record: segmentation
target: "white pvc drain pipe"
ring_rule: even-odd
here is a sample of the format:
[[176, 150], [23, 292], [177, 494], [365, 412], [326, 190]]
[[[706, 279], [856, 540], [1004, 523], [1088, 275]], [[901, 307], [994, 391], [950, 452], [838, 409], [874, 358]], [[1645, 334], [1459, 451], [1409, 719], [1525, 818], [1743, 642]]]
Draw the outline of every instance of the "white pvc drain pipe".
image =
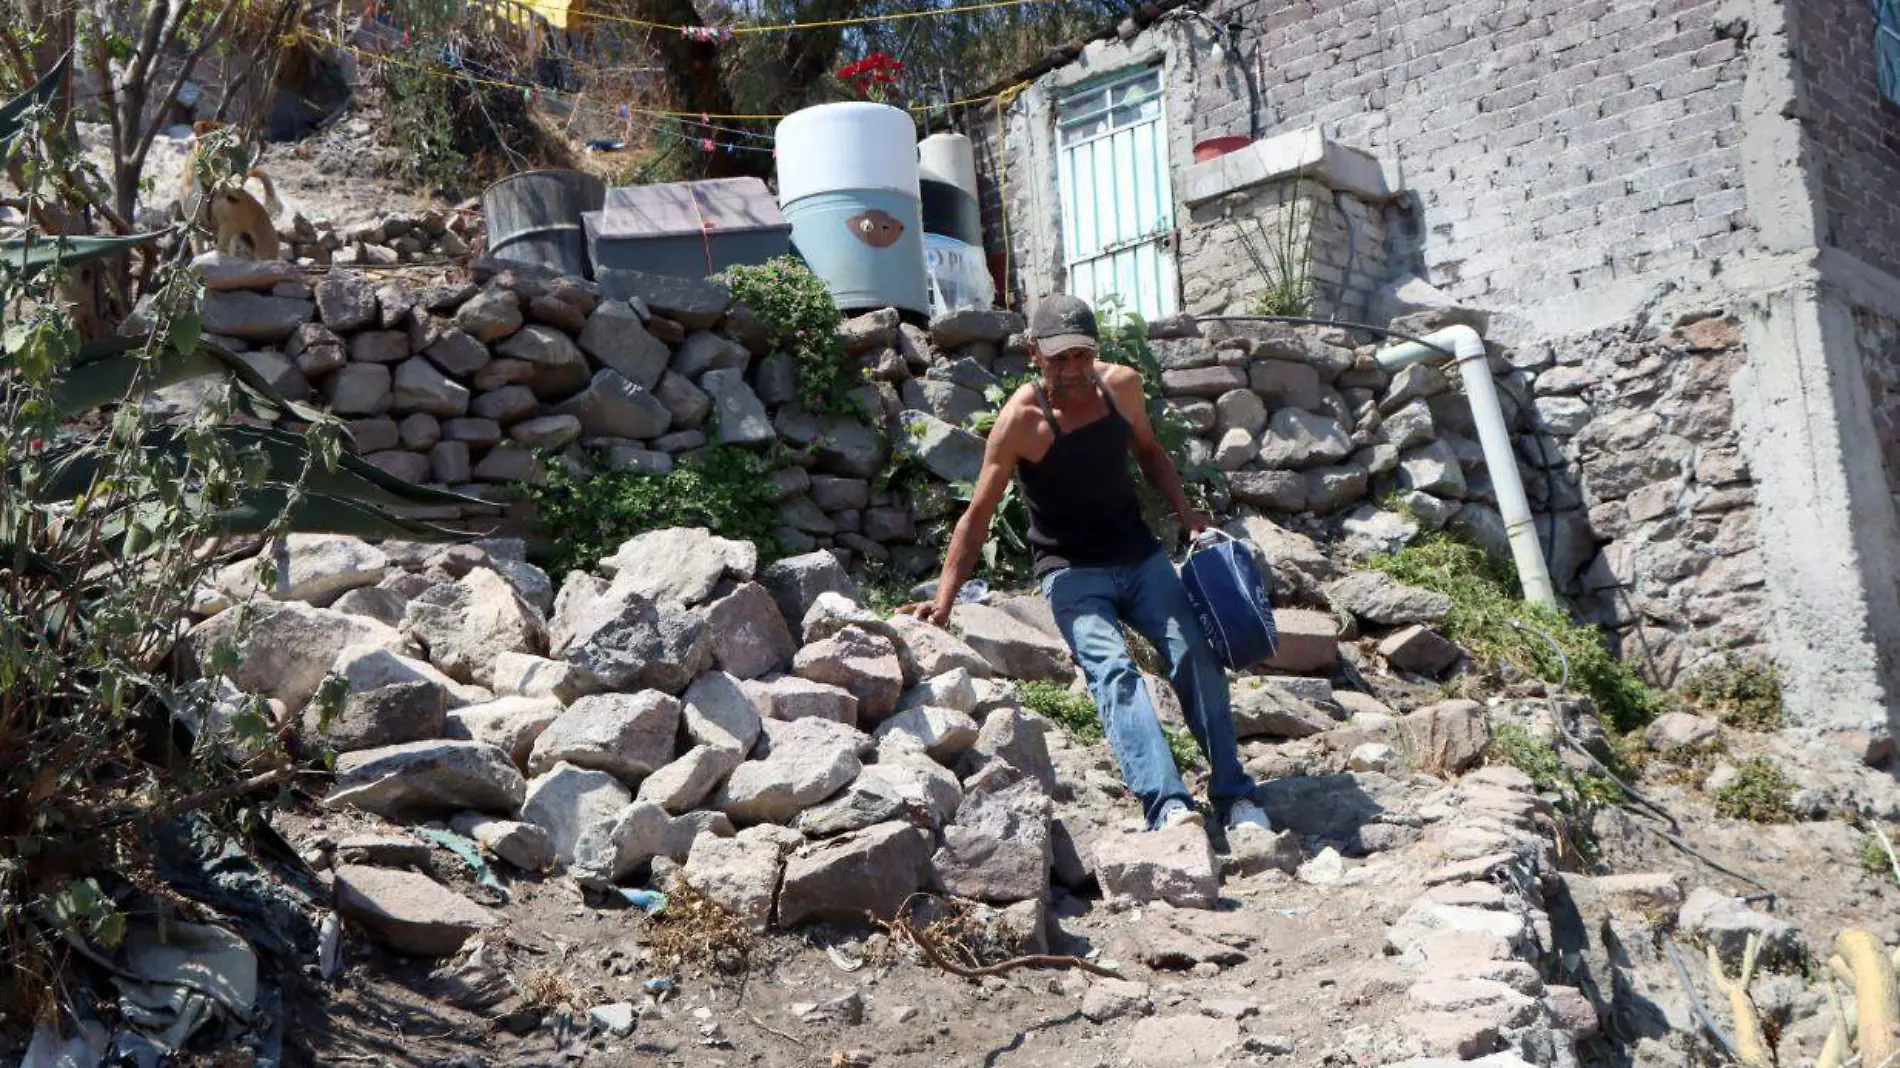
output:
[[1456, 325], [1425, 335], [1420, 342], [1405, 342], [1379, 350], [1375, 358], [1384, 370], [1394, 373], [1412, 364], [1426, 362], [1450, 349], [1460, 372], [1506, 528], [1517, 574], [1526, 600], [1556, 606], [1557, 600], [1534, 524], [1487, 359], [1485, 343], [1471, 326]]

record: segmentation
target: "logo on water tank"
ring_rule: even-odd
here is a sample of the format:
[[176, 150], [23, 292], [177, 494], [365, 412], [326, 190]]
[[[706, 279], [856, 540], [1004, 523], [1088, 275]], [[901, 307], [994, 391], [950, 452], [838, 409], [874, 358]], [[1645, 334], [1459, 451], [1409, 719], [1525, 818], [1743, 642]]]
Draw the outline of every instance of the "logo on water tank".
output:
[[888, 248], [897, 242], [905, 230], [903, 223], [882, 209], [872, 209], [845, 220], [850, 232], [860, 240], [874, 248]]

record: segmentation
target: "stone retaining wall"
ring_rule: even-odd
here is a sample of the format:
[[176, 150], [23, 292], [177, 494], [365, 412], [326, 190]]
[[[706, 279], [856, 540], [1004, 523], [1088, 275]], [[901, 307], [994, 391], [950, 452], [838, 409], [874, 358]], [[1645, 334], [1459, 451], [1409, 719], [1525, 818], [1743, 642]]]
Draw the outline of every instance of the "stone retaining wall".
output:
[[[306, 279], [294, 266], [207, 260], [206, 325], [291, 396], [313, 397], [349, 422], [357, 451], [390, 474], [505, 504], [509, 485], [542, 479], [549, 456], [571, 463], [591, 447], [619, 470], [659, 474], [716, 442], [778, 451], [779, 545], [789, 554], [829, 548], [846, 563], [875, 559], [915, 578], [934, 574], [955, 502], [948, 485], [975, 479], [983, 448], [970, 423], [1031, 366], [1019, 314], [962, 312], [921, 328], [885, 310], [841, 323], [842, 350], [864, 381], [851, 395], [865, 419], [802, 412], [790, 356], [770, 350], [765, 327], [718, 283], [618, 274], [609, 288], [479, 260], [471, 282], [416, 289], [340, 269]], [[1740, 330], [1724, 316], [1709, 316], [1632, 338], [1618, 330], [1494, 354], [1493, 367], [1554, 581], [1666, 681], [1717, 649], [1754, 646], [1767, 624], [1752, 524], [1753, 487], [1730, 428], [1727, 380], [1741, 364]], [[1457, 376], [1425, 365], [1387, 376], [1347, 330], [1175, 319], [1151, 327], [1167, 405], [1190, 427], [1183, 467], [1216, 472], [1214, 501], [1224, 517], [1255, 513], [1359, 555], [1396, 548], [1422, 530], [1450, 528], [1508, 557], [1503, 521]], [[1483, 317], [1456, 309], [1416, 313], [1394, 325], [1415, 332]], [[1323, 594], [1295, 586], [1275, 591], [1282, 607], [1327, 607]], [[921, 484], [890, 477], [906, 465], [921, 473]]]

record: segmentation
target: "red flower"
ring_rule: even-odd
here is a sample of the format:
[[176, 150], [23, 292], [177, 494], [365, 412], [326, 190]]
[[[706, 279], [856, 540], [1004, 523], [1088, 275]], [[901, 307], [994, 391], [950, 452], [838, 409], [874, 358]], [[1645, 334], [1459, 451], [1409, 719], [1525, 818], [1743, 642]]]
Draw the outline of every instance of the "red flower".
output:
[[859, 60], [840, 68], [835, 74], [841, 80], [847, 82], [860, 97], [868, 96], [873, 86], [888, 86], [896, 84], [904, 69], [902, 62], [882, 51], [871, 53]]

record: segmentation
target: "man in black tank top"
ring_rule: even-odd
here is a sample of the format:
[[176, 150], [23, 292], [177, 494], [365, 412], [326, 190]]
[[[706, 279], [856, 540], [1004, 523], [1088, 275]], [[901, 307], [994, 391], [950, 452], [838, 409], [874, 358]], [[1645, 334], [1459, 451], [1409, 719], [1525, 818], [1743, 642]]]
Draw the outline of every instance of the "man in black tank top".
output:
[[935, 600], [901, 609], [942, 626], [948, 621], [959, 589], [974, 570], [996, 509], [1012, 475], [1019, 480], [1029, 512], [1035, 574], [1094, 697], [1113, 751], [1151, 829], [1202, 822], [1171, 755], [1146, 684], [1128, 651], [1122, 628], [1125, 623], [1148, 638], [1164, 658], [1190, 730], [1210, 763], [1209, 800], [1225, 826], [1271, 826], [1254, 797], [1255, 784], [1240, 766], [1224, 670], [1202, 634], [1179, 576], [1141, 515], [1130, 459], [1171, 504], [1190, 535], [1207, 528], [1207, 518], [1191, 510], [1175, 468], [1148, 421], [1142, 381], [1133, 369], [1100, 361], [1096, 319], [1086, 302], [1059, 294], [1041, 300], [1032, 317], [1031, 332], [1040, 380], [1018, 390], [1004, 405], [991, 431], [973, 499], [954, 531]]

